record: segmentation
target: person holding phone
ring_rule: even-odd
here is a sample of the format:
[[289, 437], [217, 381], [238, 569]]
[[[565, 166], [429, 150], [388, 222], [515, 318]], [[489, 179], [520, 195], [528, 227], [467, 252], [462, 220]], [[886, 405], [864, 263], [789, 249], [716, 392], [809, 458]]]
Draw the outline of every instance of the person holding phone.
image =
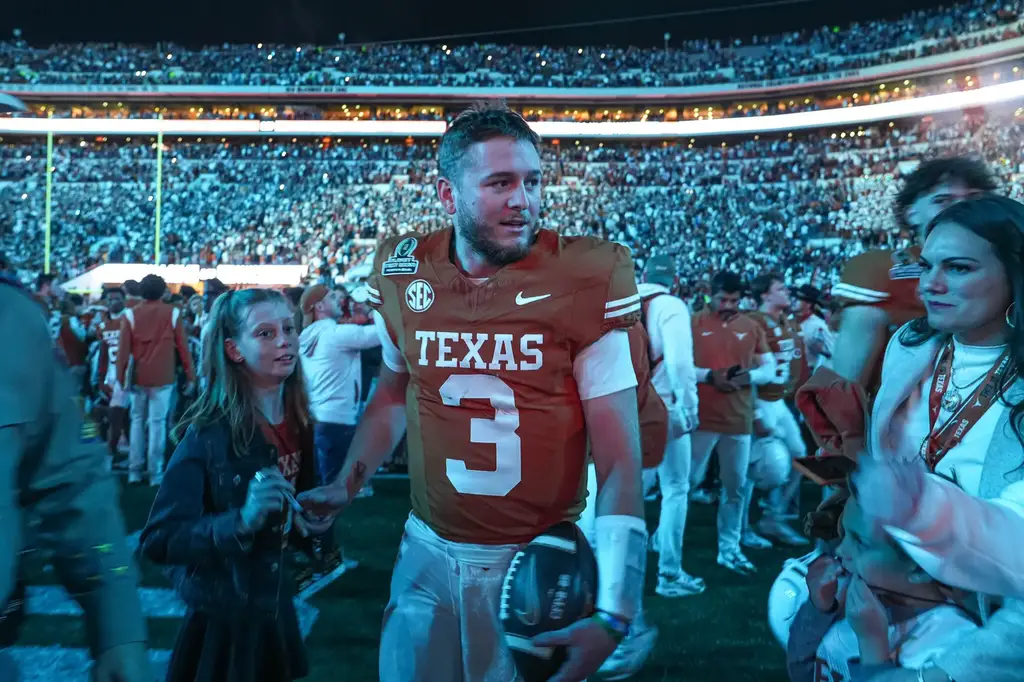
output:
[[749, 574], [757, 570], [740, 549], [746, 499], [749, 495], [748, 472], [754, 416], [754, 384], [778, 383], [782, 380], [776, 370], [776, 364], [763, 329], [751, 317], [739, 313], [739, 305], [745, 286], [737, 273], [719, 272], [711, 281], [712, 296], [709, 309], [696, 314], [692, 320], [694, 355], [698, 385], [699, 427], [691, 439], [693, 460], [691, 484], [700, 484], [713, 450], [717, 445], [723, 491], [718, 512], [718, 564], [734, 572]]

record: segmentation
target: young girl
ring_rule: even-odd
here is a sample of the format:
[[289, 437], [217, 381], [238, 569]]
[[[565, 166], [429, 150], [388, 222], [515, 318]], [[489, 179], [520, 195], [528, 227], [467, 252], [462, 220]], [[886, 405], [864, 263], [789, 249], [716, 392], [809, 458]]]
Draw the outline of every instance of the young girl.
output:
[[812, 594], [811, 601], [798, 617], [800, 634], [789, 641], [789, 669], [791, 682], [812, 682], [820, 679], [863, 682], [894, 668], [903, 668], [909, 679], [918, 679], [917, 671], [934, 664], [937, 657], [978, 628], [972, 614], [960, 605], [960, 595], [932, 580], [882, 531], [873, 527], [864, 514], [855, 493], [847, 502], [841, 518], [842, 539], [830, 568], [838, 577], [836, 590], [824, 599]]
[[326, 531], [330, 522], [311, 519], [293, 511], [294, 494], [314, 486], [311, 427], [297, 359], [298, 339], [291, 310], [283, 296], [274, 291], [255, 289], [221, 294], [212, 308], [203, 350], [205, 389], [174, 431], [180, 441], [170, 462], [139, 544], [147, 559], [169, 566], [177, 589], [188, 608], [168, 669], [167, 682], [283, 682], [304, 677], [309, 669], [293, 600], [293, 581], [287, 576], [285, 547], [291, 539], [298, 548], [306, 544], [303, 538]]

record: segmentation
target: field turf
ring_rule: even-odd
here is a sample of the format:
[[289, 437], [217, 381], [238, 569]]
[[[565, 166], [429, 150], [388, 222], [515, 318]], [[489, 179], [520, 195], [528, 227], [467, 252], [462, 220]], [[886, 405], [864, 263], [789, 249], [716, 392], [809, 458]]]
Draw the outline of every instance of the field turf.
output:
[[[649, 620], [661, 629], [658, 644], [645, 669], [634, 679], [640, 682], [672, 681], [717, 682], [785, 682], [784, 654], [770, 633], [766, 619], [768, 590], [786, 558], [802, 554], [794, 549], [747, 550], [747, 555], [759, 569], [756, 575], [747, 579], [716, 566], [715, 507], [691, 503], [686, 540], [685, 569], [706, 579], [709, 590], [700, 596], [671, 600], [654, 595], [656, 555], [650, 554], [646, 603]], [[308, 603], [315, 618], [306, 640], [311, 664], [310, 682], [376, 681], [377, 651], [382, 613], [387, 601], [390, 575], [408, 508], [408, 481], [397, 479], [374, 481], [375, 496], [355, 501], [343, 518], [342, 536], [347, 557], [358, 561], [360, 565], [312, 597]], [[80, 661], [84, 639], [80, 618], [41, 599], [29, 598], [29, 615], [22, 629], [16, 656], [21, 660], [25, 682], [84, 682], [88, 679]], [[180, 620], [176, 609], [165, 606], [175, 601], [161, 572], [152, 565], [142, 566], [143, 585], [155, 603], [147, 607], [151, 647], [160, 661], [172, 647]], [[149, 487], [129, 487], [121, 495], [128, 531], [136, 531], [143, 526], [154, 494]], [[60, 591], [44, 589], [56, 582], [53, 573], [29, 557], [30, 582], [38, 592], [49, 594]], [[648, 520], [652, 524], [657, 520], [658, 504], [648, 504]]]

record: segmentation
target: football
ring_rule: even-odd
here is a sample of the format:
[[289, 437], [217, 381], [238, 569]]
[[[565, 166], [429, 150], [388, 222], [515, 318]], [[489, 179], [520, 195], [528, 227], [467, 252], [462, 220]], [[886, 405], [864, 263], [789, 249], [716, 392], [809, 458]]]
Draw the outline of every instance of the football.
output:
[[593, 614], [596, 595], [598, 571], [595, 556], [581, 530], [573, 522], [562, 522], [548, 529], [515, 555], [506, 574], [501, 594], [500, 619], [506, 641], [523, 682], [542, 682], [551, 678], [565, 661], [565, 647], [535, 647], [530, 640], [540, 634], [564, 628]]

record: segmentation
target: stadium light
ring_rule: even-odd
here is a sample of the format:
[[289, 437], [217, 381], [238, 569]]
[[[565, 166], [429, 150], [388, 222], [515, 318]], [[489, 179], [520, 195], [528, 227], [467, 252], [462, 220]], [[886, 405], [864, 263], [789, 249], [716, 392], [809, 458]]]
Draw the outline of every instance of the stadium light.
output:
[[[921, 116], [999, 104], [1024, 99], [1024, 81], [1018, 80], [963, 91], [889, 101], [877, 104], [746, 118], [710, 118], [670, 122], [630, 121], [591, 122], [557, 121], [530, 122], [530, 126], [541, 136], [565, 138], [662, 138], [763, 133], [816, 128], [840, 127]], [[371, 136], [436, 137], [444, 133], [447, 127], [446, 121], [416, 121], [326, 120], [314, 121], [280, 120], [247, 121], [237, 120], [139, 119], [78, 119], [0, 118], [0, 134], [45, 134], [49, 132], [71, 135], [154, 135], [158, 133], [183, 135], [254, 136], [277, 134], [296, 136]]]

